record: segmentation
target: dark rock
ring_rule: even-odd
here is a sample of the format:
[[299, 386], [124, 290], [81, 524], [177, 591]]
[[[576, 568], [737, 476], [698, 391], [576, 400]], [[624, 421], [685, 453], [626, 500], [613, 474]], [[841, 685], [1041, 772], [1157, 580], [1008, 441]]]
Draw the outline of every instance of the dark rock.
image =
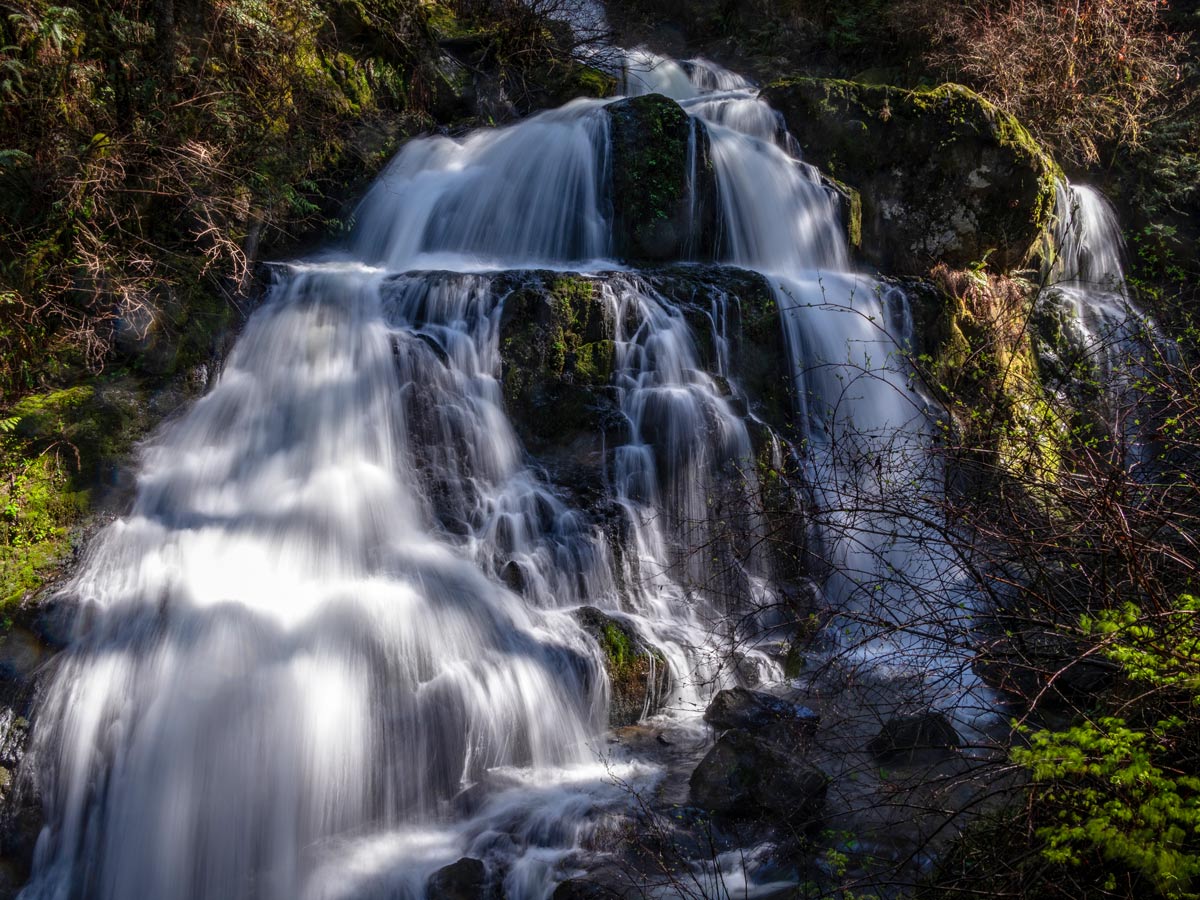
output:
[[671, 679], [669, 668], [661, 652], [645, 643], [630, 625], [593, 607], [581, 607], [575, 614], [582, 627], [597, 641], [603, 654], [612, 692], [610, 707], [609, 722], [612, 728], [636, 724], [643, 716], [655, 713], [670, 691]]
[[18, 863], [12, 860], [0, 858], [0, 900], [10, 900], [17, 897], [29, 878], [29, 872]]
[[552, 900], [618, 900], [619, 894], [606, 886], [580, 878], [573, 878], [560, 883], [556, 888], [552, 896]]
[[799, 78], [771, 84], [762, 96], [781, 112], [808, 160], [859, 191], [861, 202], [861, 250], [866, 259], [890, 274], [922, 274], [939, 261], [959, 269], [986, 258], [995, 269], [1006, 271], [1024, 264], [1050, 220], [1055, 196], [1054, 181], [1058, 170], [1053, 161], [1018, 122], [966, 88], [950, 84], [922, 91], [817, 78]]
[[584, 506], [599, 498], [592, 496], [604, 482], [605, 448], [622, 444], [627, 421], [620, 413], [616, 396], [609, 386], [615, 361], [615, 322], [601, 295], [599, 278], [553, 272], [515, 272], [497, 278], [496, 290], [504, 295], [500, 331], [502, 378], [506, 407], [524, 444], [545, 463], [558, 483], [580, 486]]
[[705, 711], [704, 719], [719, 732], [735, 729], [752, 732], [766, 741], [791, 749], [805, 746], [813, 736], [820, 721], [819, 715], [804, 706], [761, 692], [738, 687], [719, 692]]
[[915, 715], [899, 716], [888, 721], [881, 730], [867, 745], [867, 750], [881, 763], [897, 765], [931, 763], [955, 756], [961, 746], [961, 739], [947, 718], [942, 713], [929, 712]]
[[430, 878], [427, 893], [428, 900], [483, 900], [486, 895], [486, 868], [481, 860], [465, 857], [440, 869]]
[[510, 560], [501, 569], [500, 576], [504, 583], [514, 592], [523, 594], [527, 586], [525, 575], [520, 566], [516, 561]]
[[[707, 254], [711, 257], [716, 208], [712, 164], [707, 152], [707, 134], [676, 102], [656, 93], [618, 101], [605, 107], [611, 120], [614, 229], [617, 253], [621, 258], [660, 261], [685, 258], [698, 250], [697, 243], [708, 243]], [[691, 193], [693, 161], [698, 172], [696, 196]], [[694, 145], [697, 150], [695, 161], [690, 150]]]
[[738, 818], [764, 817], [785, 822], [794, 827], [807, 827], [816, 823], [823, 808], [829, 780], [823, 772], [775, 746], [744, 731], [730, 730], [723, 735], [695, 769], [690, 780], [692, 803], [704, 809]]
[[35, 632], [19, 626], [14, 626], [0, 636], [0, 679], [7, 681], [13, 680], [24, 681], [32, 677], [35, 672], [52, 654], [52, 649], [45, 644]]
[[761, 682], [758, 666], [753, 658], [736, 651], [733, 655], [733, 667], [739, 680], [744, 684], [753, 687]]
[[647, 279], [654, 288], [678, 305], [687, 315], [701, 353], [711, 358], [715, 353], [711, 340], [713, 308], [724, 309], [727, 319], [720, 331], [729, 343], [732, 374], [749, 399], [751, 411], [778, 431], [789, 432], [793, 419], [793, 387], [779, 308], [769, 282], [762, 275], [733, 267], [685, 265], [660, 269], [647, 273]]
[[1007, 635], [985, 642], [976, 657], [974, 668], [991, 687], [1030, 702], [1037, 698], [1039, 703], [1061, 708], [1072, 709], [1091, 705], [1095, 698], [1113, 685], [1118, 669], [1111, 661], [1085, 655], [1083, 646], [1066, 635], [1028, 629], [1017, 629]]

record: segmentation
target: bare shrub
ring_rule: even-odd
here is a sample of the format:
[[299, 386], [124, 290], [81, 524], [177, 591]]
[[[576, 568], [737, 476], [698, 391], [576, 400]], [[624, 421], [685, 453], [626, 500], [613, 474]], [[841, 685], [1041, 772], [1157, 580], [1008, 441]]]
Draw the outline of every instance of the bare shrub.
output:
[[1106, 144], [1137, 145], [1148, 123], [1159, 113], [1166, 90], [1180, 78], [1181, 40], [1164, 29], [1162, 18], [1168, 0], [975, 0], [933, 3], [913, 0], [894, 7], [895, 21], [919, 22], [931, 39], [930, 61], [955, 79], [968, 82], [993, 101], [1025, 122], [1040, 139], [1074, 164], [1097, 163]]

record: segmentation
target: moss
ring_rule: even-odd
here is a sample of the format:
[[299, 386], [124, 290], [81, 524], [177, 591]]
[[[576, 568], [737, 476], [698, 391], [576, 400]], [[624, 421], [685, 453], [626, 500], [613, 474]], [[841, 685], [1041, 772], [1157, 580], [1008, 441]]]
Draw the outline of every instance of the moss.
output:
[[71, 451], [67, 446], [37, 457], [21, 460], [7, 471], [8, 477], [0, 486], [0, 609], [7, 609], [40, 586], [60, 568], [71, 552], [69, 530], [88, 509], [89, 496], [86, 491], [73, 490], [69, 471]]
[[[9, 606], [38, 591], [48, 581], [55, 577], [72, 555], [72, 536], [91, 512], [95, 495], [110, 482], [113, 470], [172, 404], [163, 396], [155, 405], [150, 399], [162, 384], [157, 380], [142, 382], [127, 376], [109, 376], [66, 388], [26, 397], [0, 415], [8, 427], [0, 436], [0, 606]], [[181, 391], [169, 395], [178, 403], [187, 395]]]
[[610, 339], [580, 345], [575, 351], [573, 365], [576, 378], [581, 382], [593, 385], [607, 384], [611, 380], [615, 361], [615, 343]]
[[645, 644], [628, 624], [595, 608], [583, 607], [574, 612], [581, 626], [595, 639], [601, 653], [611, 689], [610, 724], [614, 726], [633, 725], [639, 720], [650, 699], [661, 701], [670, 686], [669, 666], [660, 651]]
[[797, 78], [773, 83], [763, 92], [766, 99], [781, 110], [809, 160], [861, 192], [862, 238], [865, 255], [887, 271], [921, 275], [939, 260], [959, 268], [984, 258], [1000, 272], [1024, 266], [1051, 221], [1056, 181], [1062, 170], [1020, 123], [966, 87], [950, 83], [918, 90], [822, 78]]
[[461, 17], [452, 4], [433, 0], [422, 0], [420, 7], [428, 27], [435, 37], [441, 40], [451, 40], [467, 38], [476, 38], [490, 34], [491, 30], [475, 19]]
[[574, 68], [575, 96], [579, 96], [599, 98], [610, 96], [615, 92], [617, 85], [616, 79], [596, 68], [588, 66], [578, 66]]
[[622, 628], [614, 622], [607, 622], [601, 631], [600, 644], [607, 659], [610, 675], [615, 679], [623, 680], [630, 674], [630, 670], [636, 666], [636, 656], [629, 637]]
[[1019, 279], [987, 276], [979, 272], [952, 272], [941, 266], [935, 272], [940, 288], [926, 287], [908, 290], [921, 347], [914, 361], [929, 385], [941, 394], [953, 418], [959, 447], [971, 448], [961, 454], [959, 474], [972, 473], [967, 482], [972, 489], [986, 492], [996, 489], [1001, 481], [1022, 486], [1031, 497], [1036, 485], [1051, 485], [1059, 476], [1063, 448], [1069, 437], [1067, 415], [1050, 390], [1039, 364], [1033, 330], [1027, 327], [1037, 294], [1037, 286]]
[[607, 106], [612, 128], [614, 231], [618, 241], [618, 254], [625, 257], [658, 260], [679, 258], [689, 236], [688, 208], [689, 148], [692, 135], [691, 120], [677, 103], [661, 95], [652, 94], [616, 102]]
[[862, 205], [860, 192], [854, 189], [850, 189], [850, 214], [847, 222], [848, 238], [849, 245], [855, 249], [860, 249], [862, 245]]
[[501, 328], [502, 380], [506, 404], [525, 437], [539, 445], [594, 426], [595, 391], [610, 382], [616, 351], [612, 339], [613, 328], [595, 279], [567, 273], [535, 272], [509, 275], [511, 288], [504, 301]]

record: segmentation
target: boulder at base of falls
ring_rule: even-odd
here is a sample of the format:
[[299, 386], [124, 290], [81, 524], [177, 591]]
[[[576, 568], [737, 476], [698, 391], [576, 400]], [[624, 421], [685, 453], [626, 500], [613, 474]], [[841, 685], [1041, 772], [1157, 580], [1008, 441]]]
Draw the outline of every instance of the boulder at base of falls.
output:
[[719, 733], [735, 729], [749, 732], [769, 743], [788, 749], [801, 749], [809, 743], [820, 721], [818, 714], [804, 706], [763, 692], [738, 687], [719, 691], [705, 711], [704, 718]]
[[787, 753], [771, 743], [745, 731], [730, 730], [722, 736], [694, 770], [690, 780], [691, 803], [702, 809], [739, 818], [764, 818], [783, 822], [794, 828], [810, 827], [818, 822], [824, 806], [829, 780], [825, 774], [796, 755]]
[[598, 883], [579, 878], [571, 878], [559, 884], [552, 895], [552, 900], [619, 900], [621, 895], [612, 889]]
[[656, 712], [669, 693], [671, 682], [669, 667], [661, 652], [645, 643], [630, 625], [593, 607], [581, 607], [575, 614], [582, 627], [596, 640], [602, 652], [611, 687], [609, 723], [613, 728], [635, 724], [645, 716]]
[[1054, 206], [1056, 164], [1017, 121], [965, 87], [948, 84], [924, 91], [817, 78], [798, 78], [769, 84], [761, 96], [783, 114], [806, 159], [858, 191], [861, 203], [861, 253], [883, 271], [896, 274], [923, 274], [939, 261], [959, 269], [984, 259], [1001, 272], [1024, 264], [1047, 226]]
[[484, 900], [488, 896], [486, 870], [483, 862], [477, 859], [465, 857], [436, 871], [429, 880], [427, 895], [431, 900]]
[[[690, 257], [694, 238], [707, 244], [711, 239], [715, 191], [706, 133], [700, 123], [694, 123], [676, 102], [656, 93], [614, 102], [606, 107], [611, 125], [613, 203], [615, 251], [621, 259], [657, 261], [677, 260]], [[691, 146], [696, 137], [698, 182], [694, 204], [691, 189]]]
[[1091, 706], [1115, 682], [1116, 666], [1107, 660], [1088, 656], [1083, 645], [1067, 636], [1030, 627], [984, 641], [974, 662], [974, 670], [990, 687], [1030, 702], [1035, 701], [1044, 708], [1070, 710]]
[[886, 722], [881, 730], [867, 745], [867, 749], [878, 762], [893, 765], [931, 764], [955, 756], [961, 746], [961, 739], [945, 715], [934, 711], [914, 715], [898, 716]]

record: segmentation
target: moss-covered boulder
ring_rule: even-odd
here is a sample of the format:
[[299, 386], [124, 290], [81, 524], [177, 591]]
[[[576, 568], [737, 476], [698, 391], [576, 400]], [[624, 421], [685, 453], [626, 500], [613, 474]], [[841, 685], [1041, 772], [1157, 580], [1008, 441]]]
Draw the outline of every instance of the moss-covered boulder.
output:
[[575, 488], [584, 501], [603, 486], [604, 448], [622, 443], [625, 422], [618, 409], [615, 392], [610, 386], [616, 355], [614, 316], [601, 295], [601, 278], [568, 273], [538, 272], [512, 272], [499, 277], [495, 288], [504, 293], [500, 330], [501, 372], [506, 408], [525, 446], [547, 465], [558, 483]]
[[831, 79], [800, 78], [772, 83], [761, 96], [781, 112], [808, 160], [858, 191], [861, 199], [861, 252], [865, 259], [892, 274], [923, 274], [939, 261], [958, 269], [984, 259], [999, 272], [1022, 266], [1050, 220], [1054, 199], [1055, 163], [1018, 122], [964, 86], [949, 84], [926, 90], [910, 90]]
[[613, 728], [635, 724], [645, 716], [655, 713], [667, 697], [671, 686], [669, 667], [661, 651], [646, 643], [628, 623], [592, 607], [582, 607], [574, 613], [580, 624], [596, 641], [602, 653], [611, 689], [609, 723]]
[[617, 256], [628, 259], [659, 261], [685, 258], [688, 254], [696, 226], [690, 187], [693, 122], [677, 103], [661, 95], [652, 94], [618, 101], [606, 107], [611, 122], [614, 231]]
[[130, 481], [129, 460], [133, 445], [167, 414], [171, 413], [201, 385], [182, 378], [164, 382], [121, 376], [93, 378], [69, 388], [29, 395], [0, 414], [0, 461], [7, 475], [0, 484], [0, 613], [7, 615], [21, 600], [35, 593], [73, 557], [72, 533], [95, 511], [120, 498]]

